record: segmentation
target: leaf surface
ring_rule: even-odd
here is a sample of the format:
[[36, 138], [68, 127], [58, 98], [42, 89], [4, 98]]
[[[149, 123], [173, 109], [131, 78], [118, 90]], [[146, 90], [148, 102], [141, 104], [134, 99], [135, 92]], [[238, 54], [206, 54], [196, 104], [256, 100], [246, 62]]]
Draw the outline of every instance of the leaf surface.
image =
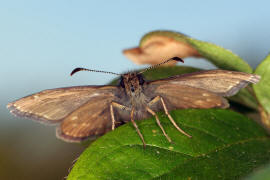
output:
[[263, 107], [265, 111], [269, 114], [270, 114], [270, 55], [268, 55], [255, 70], [255, 74], [257, 74], [261, 76], [261, 78], [260, 82], [253, 86], [256, 96], [260, 103]]
[[79, 158], [68, 177], [69, 180], [88, 179], [189, 179], [231, 179], [243, 177], [249, 173], [255, 168], [266, 163], [270, 160], [270, 140], [263, 129], [254, 122], [244, 116], [229, 110], [213, 109], [200, 110], [198, 109], [189, 109], [185, 110], [178, 110], [170, 112], [172, 116], [181, 128], [193, 137], [189, 138], [178, 132], [163, 113], [159, 113], [160, 120], [166, 131], [173, 141], [173, 143], [168, 142], [155, 122], [154, 118], [136, 122], [144, 136], [147, 145], [145, 150], [141, 141], [131, 123], [126, 124], [107, 134], [100, 138], [89, 146]]

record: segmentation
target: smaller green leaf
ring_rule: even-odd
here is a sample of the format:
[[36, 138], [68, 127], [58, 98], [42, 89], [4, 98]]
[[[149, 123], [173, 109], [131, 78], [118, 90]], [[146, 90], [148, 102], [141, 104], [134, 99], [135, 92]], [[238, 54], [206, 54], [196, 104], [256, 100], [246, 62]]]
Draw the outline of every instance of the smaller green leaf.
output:
[[223, 48], [214, 44], [197, 40], [196, 40], [192, 38], [187, 38], [189, 43], [196, 49], [197, 49], [200, 54], [211, 62], [218, 67], [222, 69], [238, 71], [250, 73], [253, 71], [251, 67], [241, 58], [237, 55], [235, 54], [231, 51]]
[[[153, 38], [158, 37], [167, 37], [174, 40], [182, 43], [186, 43], [198, 51], [201, 56], [205, 58], [218, 67], [222, 69], [224, 69], [238, 71], [250, 73], [252, 72], [252, 68], [241, 58], [240, 57], [229, 50], [223, 48], [214, 44], [194, 39], [183, 34], [177, 32], [169, 31], [153, 31], [143, 36], [140, 42], [141, 49], [148, 40], [154, 41]], [[165, 52], [167, 53], [167, 57], [171, 57], [173, 56], [169, 56], [169, 53], [173, 54], [175, 52]], [[157, 42], [161, 40], [157, 38]], [[161, 53], [160, 56], [164, 56]]]
[[[144, 76], [146, 80], [156, 80], [164, 78], [168, 78], [168, 77], [177, 75], [182, 74], [190, 73], [198, 71], [200, 71], [200, 69], [186, 66], [172, 66], [168, 67], [160, 67], [153, 69], [151, 69], [143, 73]], [[118, 79], [115, 79], [109, 84], [116, 85], [118, 81]], [[138, 70], [138, 72], [140, 71], [142, 70]]]
[[251, 94], [247, 89], [248, 88], [250, 88], [250, 86], [249, 86], [245, 88], [240, 90], [237, 94], [231, 97], [229, 97], [230, 100], [238, 103], [242, 105], [246, 106], [255, 110], [259, 109], [258, 108], [258, 105], [255, 97], [252, 95]]
[[202, 70], [201, 69], [185, 66], [171, 66], [169, 67], [161, 67], [149, 70], [143, 73], [144, 77], [149, 80], [156, 80], [166, 78], [177, 75], [183, 74], [190, 73], [198, 71]]
[[270, 113], [270, 53], [259, 65], [256, 69], [254, 73], [261, 76], [261, 78], [260, 82], [254, 85], [253, 86], [256, 96], [258, 100], [264, 109], [269, 115]]

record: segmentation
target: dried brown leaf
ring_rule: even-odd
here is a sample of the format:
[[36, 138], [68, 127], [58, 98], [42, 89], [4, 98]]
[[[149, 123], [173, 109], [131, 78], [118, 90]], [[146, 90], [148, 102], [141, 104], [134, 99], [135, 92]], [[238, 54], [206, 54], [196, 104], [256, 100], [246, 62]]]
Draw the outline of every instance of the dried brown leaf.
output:
[[[177, 41], [172, 38], [163, 36], [152, 36], [154, 37], [150, 37], [139, 47], [138, 47], [127, 49], [126, 48], [123, 52], [126, 57], [130, 59], [137, 64], [149, 64], [154, 65], [162, 62], [165, 60], [176, 56], [182, 58], [193, 56], [194, 57], [200, 57], [198, 51], [191, 46], [185, 42], [183, 42]], [[172, 65], [176, 64], [176, 62], [171, 62], [164, 65]]]

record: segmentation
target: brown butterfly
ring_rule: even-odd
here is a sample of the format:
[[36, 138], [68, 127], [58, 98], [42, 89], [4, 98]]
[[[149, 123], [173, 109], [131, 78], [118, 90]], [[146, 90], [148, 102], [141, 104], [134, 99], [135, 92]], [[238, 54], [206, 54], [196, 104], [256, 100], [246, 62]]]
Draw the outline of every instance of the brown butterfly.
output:
[[142, 73], [155, 67], [173, 60], [183, 62], [181, 58], [175, 57], [160, 64], [151, 67], [138, 73], [134, 72], [124, 74], [120, 74], [109, 72], [92, 70], [83, 68], [77, 68], [72, 71], [71, 75], [79, 71], [93, 71], [121, 75], [119, 86], [112, 86], [108, 85], [102, 86], [79, 86], [45, 90], [20, 99], [10, 103], [7, 106], [13, 114], [24, 117], [47, 123], [61, 123], [57, 130], [57, 137], [66, 141], [79, 142], [87, 138], [99, 136], [125, 123], [131, 121], [142, 141], [145, 148], [145, 141], [135, 121], [154, 115], [158, 125], [170, 143], [171, 140], [164, 130], [156, 113], [158, 111], [164, 110], [170, 121], [180, 132], [189, 137], [192, 137], [182, 130], [176, 123], [169, 113], [170, 110], [192, 108], [226, 108], [230, 105], [224, 97], [233, 95], [250, 83], [257, 83], [261, 77], [257, 75], [240, 72], [221, 70], [210, 70], [175, 76], [164, 79], [153, 81], [147, 81], [143, 78]]

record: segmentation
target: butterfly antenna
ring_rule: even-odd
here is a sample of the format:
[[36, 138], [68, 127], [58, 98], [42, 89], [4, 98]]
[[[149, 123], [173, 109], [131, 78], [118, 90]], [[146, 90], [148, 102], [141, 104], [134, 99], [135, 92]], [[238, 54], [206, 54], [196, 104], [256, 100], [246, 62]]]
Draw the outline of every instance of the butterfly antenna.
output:
[[74, 74], [80, 71], [84, 71], [97, 72], [111, 74], [118, 75], [122, 75], [117, 73], [105, 71], [95, 70], [83, 68], [75, 68], [71, 73], [70, 75], [72, 76]]
[[163, 64], [165, 64], [171, 61], [176, 61], [184, 63], [184, 60], [178, 57], [175, 57], [171, 58], [161, 63], [157, 64], [145, 69], [146, 70], [142, 70], [144, 71], [139, 72], [139, 74], [144, 73], [144, 72], [155, 68]]

